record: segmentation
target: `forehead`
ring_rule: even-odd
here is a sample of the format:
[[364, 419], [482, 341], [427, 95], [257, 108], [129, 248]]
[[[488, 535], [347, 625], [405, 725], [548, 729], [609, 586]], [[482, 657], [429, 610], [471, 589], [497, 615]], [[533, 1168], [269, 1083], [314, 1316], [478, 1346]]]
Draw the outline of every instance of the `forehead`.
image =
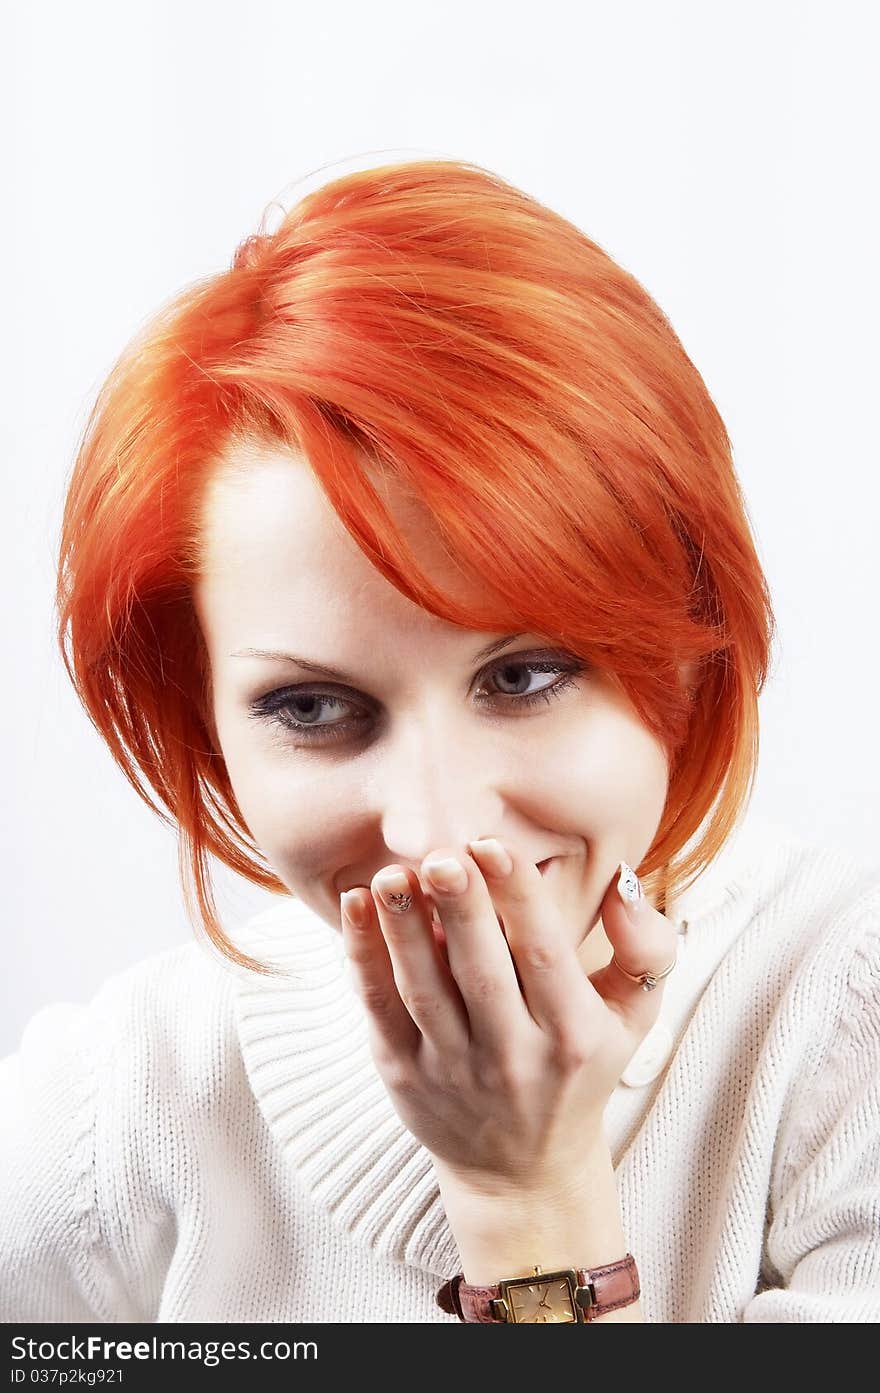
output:
[[291, 452], [257, 444], [237, 445], [226, 453], [206, 487], [201, 512], [204, 574], [217, 576], [233, 568], [245, 572], [281, 565], [299, 556], [312, 560], [327, 546], [338, 547], [346, 533], [326, 501], [305, 459]]
[[[337, 516], [304, 456], [283, 448], [256, 442], [230, 447], [206, 489], [201, 508], [202, 572], [195, 591], [199, 609], [216, 624], [230, 608], [242, 623], [265, 624], [267, 613], [284, 610], [300, 632], [303, 618], [310, 614], [364, 615], [380, 609], [386, 622], [427, 625], [440, 631], [454, 627], [411, 604], [372, 566]], [[379, 475], [374, 463], [363, 457], [363, 465], [429, 576], [444, 592], [466, 601], [474, 595], [445, 549], [437, 526], [428, 510], [396, 481]]]

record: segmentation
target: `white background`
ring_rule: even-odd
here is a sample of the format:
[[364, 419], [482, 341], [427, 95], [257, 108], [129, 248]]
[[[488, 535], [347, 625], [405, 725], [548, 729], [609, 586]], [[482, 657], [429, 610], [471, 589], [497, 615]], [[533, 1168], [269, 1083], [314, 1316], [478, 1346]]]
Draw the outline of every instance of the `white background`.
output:
[[[871, 2], [794, 0], [577, 3], [338, 3], [35, 3], [8, 7], [0, 116], [4, 138], [2, 401], [3, 772], [3, 980], [0, 986], [0, 1055], [16, 1047], [24, 1022], [44, 1003], [87, 1000], [110, 973], [191, 936], [176, 878], [176, 838], [143, 805], [117, 769], [73, 696], [54, 646], [53, 575], [64, 488], [87, 411], [118, 353], [142, 322], [184, 284], [227, 267], [238, 241], [256, 229], [266, 207], [355, 167], [429, 155], [482, 163], [569, 218], [634, 273], [668, 314], [725, 418], [780, 625], [772, 678], [762, 699], [762, 757], [752, 811], [880, 865], [877, 716], [878, 488], [878, 7]], [[218, 867], [218, 902], [225, 917], [242, 918], [272, 900]]]

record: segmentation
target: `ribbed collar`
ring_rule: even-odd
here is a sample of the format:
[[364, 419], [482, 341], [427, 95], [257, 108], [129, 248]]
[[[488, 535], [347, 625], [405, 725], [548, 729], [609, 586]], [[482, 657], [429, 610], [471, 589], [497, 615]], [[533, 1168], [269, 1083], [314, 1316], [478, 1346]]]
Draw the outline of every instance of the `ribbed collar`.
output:
[[[351, 1237], [381, 1255], [447, 1277], [459, 1268], [459, 1252], [447, 1221], [430, 1156], [399, 1119], [372, 1060], [364, 1009], [352, 983], [340, 933], [297, 899], [285, 899], [236, 928], [230, 936], [245, 952], [280, 969], [283, 976], [268, 979], [235, 966], [235, 1011], [245, 1067], [256, 1100], [277, 1143], [310, 1194]], [[745, 892], [736, 879], [737, 869], [750, 862], [756, 847], [755, 829], [745, 829], [730, 839], [716, 863], [667, 911], [689, 945], [680, 967], [667, 981], [661, 1014], [665, 1030], [687, 1015], [695, 989], [694, 976], [709, 973], [727, 936], [723, 931], [695, 955], [689, 950], [696, 929], [723, 921], [727, 905]], [[620, 1157], [624, 1137], [632, 1141], [651, 1098], [619, 1087], [610, 1101], [604, 1120], [613, 1151]], [[757, 830], [757, 847], [764, 845], [767, 833]]]

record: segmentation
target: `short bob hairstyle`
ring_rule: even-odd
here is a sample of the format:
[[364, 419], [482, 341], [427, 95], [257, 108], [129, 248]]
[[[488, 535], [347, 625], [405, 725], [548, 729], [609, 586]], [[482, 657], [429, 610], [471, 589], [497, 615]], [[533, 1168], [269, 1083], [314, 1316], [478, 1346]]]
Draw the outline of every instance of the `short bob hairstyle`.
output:
[[[662, 878], [666, 897], [687, 889], [724, 846], [751, 797], [758, 757], [758, 697], [766, 679], [775, 622], [724, 425], [704, 383], [664, 314], [635, 278], [571, 223], [479, 165], [425, 158], [347, 174], [301, 198], [274, 230], [246, 238], [229, 268], [188, 286], [156, 314], [125, 348], [98, 394], [77, 449], [62, 516], [56, 601], [59, 647], [76, 694], [126, 777], [151, 809], [177, 830], [179, 871], [188, 920], [232, 962], [265, 973], [225, 935], [214, 901], [208, 852], [255, 885], [289, 896], [246, 828], [214, 732], [209, 664], [191, 593], [202, 562], [200, 508], [207, 484], [231, 444], [259, 441], [303, 453], [334, 511], [372, 564], [405, 596], [437, 617], [478, 630], [542, 631], [609, 676], [670, 754], [669, 794], [656, 836], [638, 871], [652, 894]], [[434, 588], [371, 481], [367, 460], [428, 505], [447, 553], [472, 580], [483, 603], [468, 610]], [[681, 662], [698, 675], [691, 685], [678, 680]]]

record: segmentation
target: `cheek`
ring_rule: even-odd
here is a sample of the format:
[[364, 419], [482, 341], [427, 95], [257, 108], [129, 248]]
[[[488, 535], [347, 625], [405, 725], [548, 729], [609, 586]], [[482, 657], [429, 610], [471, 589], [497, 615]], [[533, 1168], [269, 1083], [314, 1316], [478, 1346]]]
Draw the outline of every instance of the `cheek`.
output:
[[602, 839], [607, 834], [626, 837], [628, 844], [644, 842], [645, 850], [652, 840], [665, 805], [668, 783], [668, 764], [663, 748], [636, 718], [622, 711], [591, 712], [591, 717], [562, 744], [549, 752], [541, 773], [572, 823], [570, 831]]
[[287, 868], [296, 867], [302, 874], [302, 867], [318, 857], [329, 835], [338, 836], [338, 830], [344, 818], [346, 780], [331, 778], [326, 767], [293, 753], [288, 756], [282, 745], [275, 743], [269, 732], [246, 723], [228, 721], [219, 725], [223, 756], [236, 799], [250, 834], [277, 872], [283, 876]]

